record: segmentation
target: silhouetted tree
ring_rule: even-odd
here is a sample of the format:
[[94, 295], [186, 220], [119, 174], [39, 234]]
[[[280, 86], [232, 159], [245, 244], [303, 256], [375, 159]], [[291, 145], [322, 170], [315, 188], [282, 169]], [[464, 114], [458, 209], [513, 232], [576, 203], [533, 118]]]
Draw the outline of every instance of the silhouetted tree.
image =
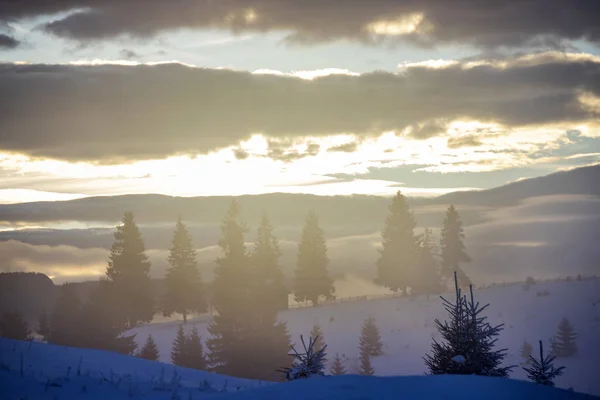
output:
[[444, 341], [440, 344], [434, 339], [432, 346], [432, 355], [426, 355], [424, 359], [431, 374], [444, 374], [477, 375], [507, 377], [513, 366], [501, 367], [500, 365], [506, 355], [506, 349], [492, 350], [499, 332], [503, 329], [503, 324], [493, 327], [486, 321], [486, 317], [480, 315], [490, 304], [481, 307], [474, 299], [471, 285], [470, 288], [470, 300], [462, 296], [457, 277], [455, 273], [455, 287], [456, 299], [454, 303], [442, 298], [451, 320], [441, 323], [437, 318], [435, 322]]
[[399, 289], [406, 295], [407, 287], [411, 286], [418, 261], [417, 240], [414, 234], [416, 224], [406, 199], [399, 190], [388, 209], [389, 211], [385, 221], [385, 225], [381, 233], [382, 239], [382, 248], [378, 250], [380, 255], [377, 261], [377, 276], [375, 282], [389, 288], [396, 293]]
[[333, 375], [337, 376], [346, 374], [347, 372], [338, 353], [336, 353], [330, 372], [331, 375]]
[[568, 357], [573, 355], [577, 353], [577, 346], [576, 342], [577, 336], [573, 327], [569, 320], [563, 317], [558, 326], [558, 331], [554, 343], [554, 350], [553, 352], [556, 357]]
[[14, 311], [10, 312], [6, 312], [2, 313], [0, 320], [0, 336], [10, 339], [21, 340], [25, 340], [29, 339], [30, 331], [27, 323], [22, 314], [19, 310], [15, 309]]
[[47, 341], [52, 344], [76, 347], [81, 347], [85, 330], [82, 326], [82, 308], [80, 299], [73, 284], [68, 283], [64, 283], [60, 288], [59, 294], [54, 304], [50, 325], [51, 327], [50, 334]]
[[361, 346], [360, 349], [360, 375], [370, 376], [374, 375], [375, 371], [372, 365], [370, 360], [369, 349], [365, 346]]
[[152, 283], [150, 277], [150, 263], [145, 253], [145, 248], [142, 236], [131, 212], [126, 212], [122, 220], [122, 224], [117, 226], [114, 235], [114, 242], [111, 248], [106, 274], [111, 284], [113, 295], [120, 300], [119, 309], [113, 312], [122, 312], [129, 328], [136, 326], [139, 322], [150, 322], [154, 315], [154, 301]]
[[219, 242], [223, 255], [216, 260], [217, 266], [214, 271], [213, 292], [213, 305], [218, 314], [214, 316], [208, 330], [212, 337], [207, 340], [207, 346], [209, 350], [209, 365], [213, 371], [233, 376], [244, 377], [252, 370], [251, 334], [254, 317], [252, 299], [250, 291], [251, 287], [249, 266], [249, 262], [244, 242], [244, 235], [247, 230], [246, 225], [241, 221], [239, 204], [234, 199], [224, 218], [221, 226], [222, 236]]
[[185, 367], [186, 365], [186, 356], [185, 352], [187, 339], [182, 324], [179, 324], [177, 332], [176, 337], [172, 345], [171, 356], [171, 360], [173, 364], [178, 366]]
[[314, 342], [314, 347], [315, 351], [319, 351], [321, 349], [325, 346], [324, 337], [319, 324], [314, 324], [312, 329], [310, 333], [310, 337]]
[[315, 376], [324, 376], [325, 374], [326, 345], [318, 351], [315, 347], [315, 340], [310, 337], [308, 347], [301, 335], [301, 341], [304, 349], [304, 353], [298, 353], [294, 346], [292, 346], [292, 353], [289, 355], [294, 358], [294, 360], [291, 367], [284, 368], [279, 371], [284, 373], [284, 379], [289, 381], [299, 379], [303, 379]]
[[529, 363], [531, 358], [532, 352], [533, 349], [531, 344], [526, 341], [525, 341], [521, 349], [520, 355], [524, 360], [525, 363]]
[[541, 340], [539, 341], [540, 355], [540, 361], [537, 360], [530, 355], [530, 362], [532, 362], [532, 368], [523, 368], [527, 373], [529, 379], [536, 383], [552, 387], [554, 386], [554, 379], [558, 376], [560, 376], [565, 368], [564, 366], [558, 367], [559, 368], [554, 367], [553, 362], [555, 358], [554, 356], [548, 356], [544, 357], [543, 352], [543, 345]]
[[380, 333], [375, 321], [374, 317], [370, 316], [364, 321], [361, 332], [361, 336], [359, 340], [360, 347], [361, 349], [365, 348], [369, 356], [379, 356], [383, 354], [383, 345], [381, 339]]
[[179, 216], [176, 225], [169, 254], [168, 261], [171, 267], [167, 270], [165, 278], [166, 294], [163, 303], [163, 316], [170, 316], [174, 312], [182, 314], [184, 323], [186, 323], [188, 314], [195, 312], [205, 312], [207, 308], [204, 290], [200, 274], [198, 270], [196, 258], [196, 251], [192, 243], [191, 237], [186, 226]]
[[414, 293], [424, 293], [429, 294], [442, 292], [442, 288], [439, 271], [439, 264], [435, 254], [435, 245], [433, 235], [430, 229], [426, 228], [423, 234], [419, 235], [417, 240], [418, 250], [418, 260], [417, 267], [411, 279], [411, 287]]
[[335, 290], [332, 279], [327, 270], [329, 259], [327, 253], [327, 245], [325, 239], [323, 230], [319, 227], [318, 218], [312, 210], [307, 217], [303, 229], [299, 245], [297, 263], [295, 274], [295, 285], [294, 292], [296, 301], [310, 301], [313, 305], [317, 305], [320, 297], [323, 296], [327, 299], [333, 299]]
[[47, 341], [50, 335], [51, 330], [50, 321], [47, 312], [45, 308], [40, 315], [38, 321], [38, 327], [37, 332], [40, 336], [41, 335], [43, 340]]
[[207, 370], [207, 362], [201, 340], [201, 339], [195, 326], [191, 333], [187, 338], [185, 344], [185, 367], [201, 370]]
[[440, 242], [442, 261], [442, 274], [447, 277], [451, 276], [454, 271], [458, 276], [459, 287], [465, 287], [473, 284], [459, 265], [463, 262], [470, 262], [471, 260], [466, 251], [463, 241], [465, 237], [460, 217], [454, 206], [450, 205], [446, 213], [443, 223]]
[[159, 352], [155, 340], [154, 342], [153, 335], [149, 334], [142, 348], [138, 354], [138, 357], [141, 358], [153, 361], [159, 361]]

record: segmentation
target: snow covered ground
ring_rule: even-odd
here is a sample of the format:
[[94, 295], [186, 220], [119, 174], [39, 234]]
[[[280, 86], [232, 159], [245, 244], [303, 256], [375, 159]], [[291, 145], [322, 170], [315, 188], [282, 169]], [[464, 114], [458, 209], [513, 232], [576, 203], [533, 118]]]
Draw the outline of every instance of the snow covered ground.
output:
[[[573, 388], [578, 392], [588, 393], [600, 396], [600, 381], [598, 373], [600, 366], [600, 280], [573, 281], [567, 282], [537, 283], [527, 290], [521, 284], [475, 290], [477, 301], [491, 303], [486, 314], [492, 324], [505, 323], [505, 329], [499, 338], [498, 346], [510, 349], [505, 363], [519, 365], [522, 360], [519, 354], [522, 345], [525, 340], [534, 345], [535, 353], [538, 340], [543, 339], [548, 349], [548, 339], [555, 334], [557, 325], [562, 317], [569, 318], [579, 336], [578, 342], [579, 352], [574, 357], [557, 359], [558, 363], [567, 367], [563, 375], [556, 380], [557, 386], [563, 388]], [[345, 357], [345, 363], [349, 373], [358, 372], [358, 339], [363, 320], [371, 315], [375, 317], [383, 338], [385, 354], [372, 360], [377, 376], [422, 375], [426, 371], [422, 356], [430, 351], [431, 337], [438, 337], [433, 319], [446, 317], [441, 300], [434, 295], [428, 300], [424, 297], [400, 299], [373, 300], [313, 308], [289, 310], [280, 314], [281, 319], [287, 321], [293, 340], [299, 343], [299, 335], [307, 335], [315, 322], [320, 325], [328, 348], [329, 360], [337, 352]], [[143, 343], [150, 332], [159, 346], [161, 361], [169, 362], [171, 345], [179, 322], [155, 323], [136, 329], [138, 343]], [[185, 328], [188, 333], [195, 325], [204, 339], [207, 335], [208, 317], [190, 321]], [[514, 369], [511, 378], [526, 379], [524, 371], [519, 367]]]
[[38, 343], [21, 342], [0, 338], [0, 399], [5, 400], [114, 400], [137, 399], [160, 400], [191, 399], [256, 400], [284, 399], [289, 400], [360, 400], [415, 399], [442, 400], [499, 399], [592, 400], [593, 397], [561, 389], [554, 389], [531, 383], [507, 379], [466, 376], [363, 377], [350, 375], [334, 377], [324, 377], [281, 383], [263, 383], [230, 378], [209, 373], [177, 368], [177, 375], [181, 380], [172, 381], [174, 367], [158, 363], [103, 351], [69, 348]]

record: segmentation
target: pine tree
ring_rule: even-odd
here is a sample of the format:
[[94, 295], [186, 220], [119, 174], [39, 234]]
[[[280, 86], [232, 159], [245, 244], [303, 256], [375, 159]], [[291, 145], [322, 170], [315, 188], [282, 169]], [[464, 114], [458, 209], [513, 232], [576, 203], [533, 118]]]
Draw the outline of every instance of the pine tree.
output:
[[294, 346], [292, 346], [292, 353], [289, 355], [295, 359], [291, 367], [284, 368], [279, 371], [284, 373], [284, 379], [289, 381], [299, 379], [305, 379], [314, 376], [325, 376], [325, 369], [326, 345], [319, 350], [316, 350], [315, 345], [315, 340], [310, 337], [308, 347], [301, 335], [301, 341], [304, 349], [304, 353], [298, 353]]
[[433, 235], [430, 229], [426, 228], [422, 234], [418, 236], [417, 242], [418, 250], [418, 261], [416, 270], [411, 278], [411, 288], [413, 293], [422, 293], [429, 294], [442, 292], [442, 286], [440, 281], [439, 268], [439, 264], [435, 255], [436, 250]]
[[199, 335], [196, 327], [193, 327], [191, 334], [187, 338], [185, 344], [185, 349], [186, 367], [195, 369], [200, 370], [207, 370], [207, 363], [202, 344], [201, 339]]
[[153, 338], [152, 334], [149, 334], [142, 348], [137, 356], [141, 358], [153, 361], [159, 361], [159, 352], [156, 343]]
[[296, 301], [301, 302], [306, 301], [310, 301], [313, 305], [317, 305], [320, 297], [323, 296], [327, 299], [333, 299], [335, 290], [333, 284], [333, 280], [328, 273], [327, 268], [329, 261], [327, 253], [327, 247], [323, 230], [319, 227], [318, 218], [312, 210], [308, 215], [303, 229], [298, 252], [297, 265], [295, 273], [295, 285], [294, 292]]
[[51, 329], [47, 311], [44, 309], [40, 315], [39, 317], [37, 333], [42, 336], [42, 340], [48, 341], [48, 339], [50, 335]]
[[205, 295], [203, 285], [200, 274], [198, 270], [196, 258], [196, 251], [192, 243], [192, 240], [187, 228], [179, 216], [176, 225], [169, 254], [168, 261], [171, 267], [167, 270], [165, 278], [166, 290], [166, 294], [163, 303], [163, 316], [170, 316], [174, 312], [182, 314], [184, 323], [186, 323], [188, 314], [195, 312], [201, 313], [207, 310]]
[[568, 357], [573, 355], [577, 353], [577, 346], [576, 342], [577, 336], [571, 323], [567, 318], [562, 318], [559, 324], [557, 334], [555, 338], [555, 344], [554, 355], [557, 357]]
[[532, 352], [533, 349], [531, 344], [526, 341], [525, 341], [521, 349], [520, 356], [524, 359], [524, 363], [529, 363], [531, 358]]
[[81, 328], [82, 316], [82, 311], [81, 302], [73, 284], [68, 283], [64, 283], [60, 288], [59, 294], [55, 302], [50, 323], [51, 330], [47, 341], [52, 344], [76, 347], [80, 347], [83, 340]]
[[477, 375], [507, 377], [513, 366], [501, 367], [500, 365], [506, 355], [506, 349], [493, 350], [497, 337], [502, 329], [503, 325], [492, 327], [480, 314], [490, 305], [488, 304], [482, 307], [474, 300], [472, 286], [470, 286], [470, 300], [463, 296], [459, 287], [457, 275], [455, 274], [455, 285], [456, 299], [455, 304], [441, 297], [451, 320], [443, 323], [436, 319], [435, 322], [444, 342], [440, 343], [434, 339], [432, 346], [432, 355], [426, 355], [424, 359], [431, 374], [444, 374]]
[[365, 346], [361, 346], [360, 351], [360, 375], [369, 376], [370, 376], [374, 375], [375, 371], [371, 364], [369, 352], [368, 348]]
[[365, 350], [370, 356], [379, 356], [383, 354], [383, 345], [381, 339], [380, 333], [375, 321], [374, 317], [370, 316], [364, 322], [362, 327], [361, 336], [359, 340], [360, 348]]
[[543, 352], [543, 345], [541, 340], [539, 341], [540, 355], [540, 361], [537, 360], [530, 355], [530, 362], [532, 362], [532, 368], [523, 368], [527, 373], [529, 379], [536, 383], [552, 387], [554, 386], [554, 379], [562, 374], [565, 367], [563, 366], [557, 368], [553, 366], [554, 356], [548, 356], [544, 357]]
[[187, 338], [185, 334], [184, 329], [182, 324], [179, 324], [176, 336], [172, 345], [171, 356], [171, 362], [175, 365], [183, 367], [187, 367], [186, 353], [185, 351], [187, 343]]
[[337, 376], [346, 374], [347, 372], [338, 353], [336, 353], [330, 372], [331, 375], [335, 375]]
[[471, 281], [465, 273], [460, 267], [461, 262], [470, 262], [471, 260], [466, 251], [463, 241], [465, 237], [460, 217], [454, 206], [450, 205], [446, 213], [443, 223], [440, 242], [442, 261], [442, 274], [448, 277], [452, 276], [453, 272], [458, 274], [459, 286], [464, 287], [471, 285]]
[[4, 312], [0, 319], [0, 336], [10, 339], [21, 340], [25, 340], [29, 339], [30, 333], [27, 322], [23, 317], [22, 313], [16, 309], [11, 312]]
[[247, 377], [254, 379], [267, 380], [277, 380], [281, 377], [277, 372], [277, 368], [289, 366], [291, 362], [288, 352], [290, 345], [290, 340], [286, 324], [277, 320], [278, 311], [287, 306], [287, 290], [279, 263], [281, 253], [277, 239], [274, 235], [274, 229], [265, 213], [257, 232], [257, 237], [250, 255], [251, 268], [250, 273], [250, 295], [253, 306], [252, 311], [255, 315], [252, 322], [252, 332], [249, 336], [251, 342], [250, 346], [255, 361], [254, 366]]
[[150, 322], [155, 314], [152, 282], [149, 274], [151, 265], [145, 253], [145, 248], [142, 236], [131, 212], [126, 212], [122, 220], [122, 224], [117, 226], [114, 236], [114, 242], [111, 248], [106, 274], [112, 285], [114, 296], [120, 300], [120, 309], [127, 322], [127, 327], [131, 328], [142, 322]]
[[213, 304], [217, 313], [214, 317], [208, 329], [211, 336], [207, 342], [207, 346], [209, 350], [209, 365], [213, 371], [231, 376], [244, 377], [253, 369], [251, 338], [254, 315], [251, 294], [249, 263], [244, 241], [244, 235], [248, 229], [240, 219], [240, 206], [234, 199], [221, 225], [222, 236], [219, 242], [223, 255], [217, 259], [217, 267], [215, 268], [212, 292], [214, 293]]
[[314, 347], [315, 351], [319, 351], [321, 349], [325, 346], [324, 337], [319, 324], [315, 324], [312, 329], [310, 333], [310, 337], [314, 342]]
[[389, 288], [395, 292], [401, 290], [405, 295], [408, 287], [413, 285], [414, 275], [418, 261], [417, 240], [414, 234], [416, 224], [406, 199], [399, 190], [388, 208], [389, 212], [386, 218], [384, 228], [381, 233], [382, 239], [382, 247], [379, 251], [380, 255], [377, 261], [377, 274], [376, 283]]

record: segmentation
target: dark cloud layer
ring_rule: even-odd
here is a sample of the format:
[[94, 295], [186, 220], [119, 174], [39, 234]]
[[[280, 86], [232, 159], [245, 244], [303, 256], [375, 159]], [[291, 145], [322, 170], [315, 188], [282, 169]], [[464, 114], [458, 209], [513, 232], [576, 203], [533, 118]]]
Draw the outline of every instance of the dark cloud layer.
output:
[[600, 26], [598, 19], [600, 3], [592, 0], [552, 0], [550, 7], [548, 0], [502, 1], [456, 0], [450, 4], [437, 0], [376, 0], [366, 1], [344, 0], [235, 0], [220, 1], [202, 0], [179, 0], [175, 2], [160, 0], [64, 0], [58, 1], [36, 0], [25, 1], [1, 0], [0, 5], [0, 18], [5, 20], [78, 9], [78, 12], [48, 23], [45, 28], [56, 35], [81, 40], [91, 40], [109, 38], [124, 34], [140, 37], [146, 37], [178, 28], [223, 28], [235, 32], [254, 31], [258, 32], [273, 31], [290, 32], [287, 41], [305, 44], [346, 39], [367, 43], [377, 43], [381, 41], [368, 29], [369, 25], [381, 21], [394, 21], [406, 19], [415, 14], [422, 14], [423, 18], [416, 31], [404, 37], [415, 43], [428, 46], [440, 43], [469, 43], [480, 47], [519, 46], [534, 44], [558, 45], [563, 40], [585, 39], [600, 44]]
[[13, 49], [19, 46], [20, 42], [11, 36], [4, 34], [0, 33], [0, 50], [5, 49]]
[[599, 117], [598, 112], [582, 105], [577, 99], [582, 90], [600, 96], [600, 61], [591, 57], [568, 57], [556, 52], [526, 59], [504, 60], [501, 67], [491, 63], [467, 68], [465, 64], [457, 64], [438, 69], [421, 66], [409, 66], [400, 73], [375, 72], [357, 76], [335, 75], [309, 80], [285, 76], [253, 74], [246, 72], [194, 68], [176, 64], [127, 66], [111, 65], [89, 66], [0, 64], [0, 148], [29, 155], [72, 160], [97, 160], [108, 162], [159, 157], [181, 153], [203, 153], [214, 149], [234, 145], [257, 131], [280, 138], [350, 133], [379, 135], [382, 131], [429, 127], [428, 122], [468, 117], [486, 121], [493, 120], [511, 126], [587, 120]]

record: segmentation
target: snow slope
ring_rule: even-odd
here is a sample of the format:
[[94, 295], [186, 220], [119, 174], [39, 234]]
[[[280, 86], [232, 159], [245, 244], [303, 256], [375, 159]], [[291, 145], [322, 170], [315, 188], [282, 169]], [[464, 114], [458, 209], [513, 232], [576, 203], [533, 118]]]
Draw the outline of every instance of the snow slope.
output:
[[[351, 375], [335, 377], [321, 377], [282, 383], [264, 383], [230, 378], [200, 371], [177, 369], [181, 381], [173, 384], [171, 380], [173, 368], [157, 362], [153, 362], [104, 351], [69, 348], [43, 344], [0, 339], [0, 399], [5, 400], [121, 400], [130, 399], [165, 400], [185, 399], [254, 400], [284, 399], [289, 400], [334, 400], [338, 399], [351, 400], [420, 399], [435, 400], [505, 399], [586, 400], [594, 397], [560, 389], [554, 389], [531, 383], [507, 379], [470, 376], [441, 376], [367, 377]], [[23, 355], [23, 367], [21, 373], [21, 355]], [[161, 380], [162, 370], [166, 376]]]
[[[578, 392], [600, 395], [600, 379], [597, 379], [600, 356], [600, 280], [573, 281], [567, 282], [537, 283], [525, 291], [522, 284], [475, 290], [475, 296], [478, 301], [491, 304], [485, 313], [492, 324], [504, 323], [506, 327], [499, 338], [498, 346], [509, 349], [506, 364], [519, 364], [522, 360], [519, 353], [525, 339], [537, 348], [537, 341], [543, 339], [548, 349], [548, 340], [555, 332], [560, 319], [564, 316], [569, 318], [579, 335], [579, 353], [573, 357], [557, 359], [558, 363], [567, 367], [563, 375], [556, 380], [557, 386], [566, 389], [572, 387]], [[293, 340], [299, 343], [299, 335], [308, 335], [314, 323], [319, 323], [324, 335], [331, 361], [336, 351], [345, 356], [345, 365], [350, 373], [356, 373], [358, 366], [358, 339], [363, 321], [370, 315], [374, 316], [381, 332], [385, 354], [372, 360], [377, 375], [383, 376], [398, 375], [423, 375], [426, 370], [422, 357], [430, 351], [432, 337], [439, 338], [433, 319], [446, 317], [441, 300], [437, 296], [413, 298], [375, 300], [288, 311], [280, 313], [280, 319], [287, 321]], [[150, 332], [158, 343], [162, 361], [169, 362], [170, 350], [179, 322], [168, 322], [148, 325], [136, 329], [138, 343], [142, 344]], [[195, 325], [204, 339], [207, 335], [208, 317], [189, 322], [185, 328], [189, 332]], [[527, 379], [520, 367], [514, 369], [511, 378]], [[548, 295], [537, 296], [546, 291]]]

